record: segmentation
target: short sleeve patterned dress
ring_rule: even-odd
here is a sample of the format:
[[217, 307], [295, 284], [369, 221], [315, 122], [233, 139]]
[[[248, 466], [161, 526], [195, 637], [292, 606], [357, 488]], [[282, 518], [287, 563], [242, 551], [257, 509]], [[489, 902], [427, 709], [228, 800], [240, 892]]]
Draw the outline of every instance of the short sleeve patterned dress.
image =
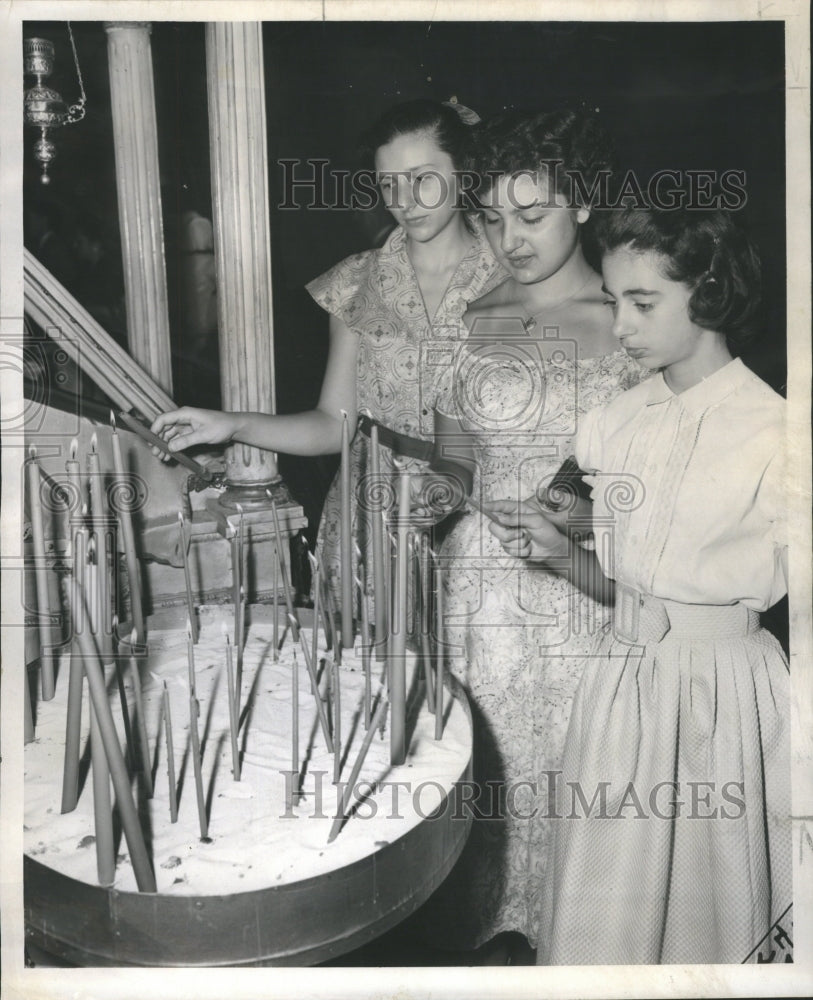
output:
[[[426, 919], [444, 921], [443, 939], [449, 948], [473, 949], [503, 931], [519, 931], [536, 945], [542, 883], [551, 834], [548, 824], [530, 821], [534, 808], [547, 797], [547, 773], [559, 767], [572, 698], [595, 633], [610, 613], [553, 573], [506, 555], [480, 514], [466, 512], [451, 529], [441, 545], [446, 611], [447, 664], [470, 695], [475, 727], [474, 780], [479, 786], [472, 831], [460, 860], [431, 902]], [[521, 321], [506, 319], [500, 332], [491, 327], [482, 342], [475, 327], [466, 341], [459, 344], [455, 366], [436, 382], [437, 406], [455, 416], [473, 438], [477, 462], [473, 495], [482, 499], [526, 498], [549, 482], [565, 458], [573, 455], [573, 442], [583, 414], [637, 383], [647, 373], [621, 350], [605, 356], [578, 358], [575, 341], [559, 338], [556, 328], [547, 329], [545, 337], [534, 341], [525, 334]]]
[[787, 663], [776, 639], [759, 626], [759, 614], [783, 597], [785, 403], [736, 359], [677, 396], [659, 374], [590, 415], [580, 431], [576, 454], [584, 468], [598, 471], [594, 499], [597, 551], [605, 573], [617, 581], [616, 616], [601, 632], [576, 694], [564, 754], [557, 813], [568, 818], [556, 820], [554, 860], [546, 880], [539, 961], [557, 964], [741, 963], [753, 959], [772, 927], [791, 905], [790, 779]]
[[[436, 377], [436, 366], [448, 363], [448, 352], [441, 348], [465, 334], [462, 316], [469, 303], [505, 279], [478, 225], [473, 246], [460, 262], [431, 323], [407, 251], [405, 230], [398, 226], [380, 249], [352, 255], [306, 286], [313, 299], [327, 312], [340, 318], [359, 338], [357, 374], [357, 408], [392, 431], [431, 443], [435, 432], [429, 393]], [[340, 494], [338, 475], [330, 488], [324, 504], [318, 541], [335, 607], [340, 605]], [[354, 535], [369, 569], [372, 565], [370, 526], [357, 500], [365, 489], [364, 474], [367, 469], [369, 438], [357, 431], [350, 446], [353, 484], [352, 518]], [[384, 476], [394, 471], [391, 450], [381, 445], [381, 471]], [[405, 459], [409, 471], [424, 472], [428, 464], [419, 459]]]

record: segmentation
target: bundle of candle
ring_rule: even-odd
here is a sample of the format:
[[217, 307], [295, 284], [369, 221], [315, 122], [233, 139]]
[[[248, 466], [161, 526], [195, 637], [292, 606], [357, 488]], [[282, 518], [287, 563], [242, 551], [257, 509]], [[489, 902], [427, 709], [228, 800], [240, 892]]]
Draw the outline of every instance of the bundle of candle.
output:
[[[313, 629], [302, 627], [295, 645], [289, 628], [279, 628], [280, 648], [274, 657], [274, 610], [253, 606], [247, 616], [242, 689], [231, 698], [231, 608], [199, 607], [200, 641], [192, 647], [186, 625], [150, 628], [147, 658], [130, 659], [129, 639], [117, 650], [128, 664], [124, 685], [127, 703], [136, 707], [132, 738], [138, 762], [144, 762], [139, 726], [143, 720], [147, 743], [147, 767], [130, 778], [123, 793], [116, 787], [116, 806], [134, 793], [158, 892], [187, 894], [228, 893], [292, 882], [336, 870], [393, 842], [440, 807], [456, 781], [464, 775], [471, 751], [471, 729], [465, 709], [458, 699], [447, 699], [443, 741], [434, 740], [435, 721], [422, 695], [423, 675], [416, 656], [407, 657], [409, 746], [403, 768], [390, 766], [389, 741], [380, 729], [388, 702], [377, 668], [368, 686], [367, 657], [360, 646], [345, 652], [340, 668], [328, 652], [321, 629], [317, 634], [316, 698], [303, 648], [312, 649]], [[139, 885], [132, 844], [108, 847], [115, 868], [97, 872], [93, 854], [104, 834], [94, 802], [97, 783], [84, 780], [74, 809], [57, 815], [70, 673], [60, 670], [54, 699], [40, 705], [36, 741], [26, 746], [25, 852], [52, 868], [86, 882], [104, 881], [126, 891]], [[86, 697], [81, 707], [80, 750], [93, 741]], [[125, 744], [121, 699], [109, 698], [117, 739]], [[329, 726], [324, 732], [319, 705]]]
[[[275, 532], [274, 592], [280, 583], [286, 609], [254, 607], [250, 622], [246, 606], [247, 523], [239, 506], [227, 529], [233, 575], [233, 609], [195, 606], [187, 560], [190, 532], [183, 514], [177, 514], [187, 605], [182, 624], [165, 629], [153, 620], [148, 631], [141, 608], [138, 559], [128, 505], [120, 502], [110, 517], [94, 435], [88, 460], [89, 507], [74, 447], [68, 467], [69, 605], [72, 625], [71, 651], [58, 655], [41, 655], [43, 698], [37, 713], [36, 737], [26, 749], [26, 852], [60, 871], [89, 882], [94, 878], [102, 885], [182, 893], [228, 892], [223, 876], [250, 881], [252, 869], [264, 886], [323, 874], [377, 850], [446, 805], [453, 785], [465, 774], [471, 755], [470, 721], [460, 700], [445, 698], [439, 641], [442, 612], [437, 562], [427, 540], [409, 520], [409, 476], [401, 472], [396, 510], [376, 513], [373, 585], [377, 596], [375, 633], [367, 613], [367, 571], [344, 517], [340, 630], [336, 627], [321, 560], [309, 552], [315, 598], [311, 627], [303, 628], [293, 600], [276, 503], [269, 492]], [[127, 564], [131, 619], [124, 636], [119, 635], [113, 571], [116, 527], [120, 531]], [[40, 472], [32, 453], [29, 482], [38, 587], [47, 572], [39, 498]], [[126, 473], [113, 420], [114, 484], [126, 487]], [[110, 780], [127, 850], [117, 854]], [[344, 495], [348, 496], [346, 419], [342, 453]], [[360, 635], [356, 637], [352, 611], [355, 596], [361, 610]], [[53, 813], [60, 776], [62, 812]]]

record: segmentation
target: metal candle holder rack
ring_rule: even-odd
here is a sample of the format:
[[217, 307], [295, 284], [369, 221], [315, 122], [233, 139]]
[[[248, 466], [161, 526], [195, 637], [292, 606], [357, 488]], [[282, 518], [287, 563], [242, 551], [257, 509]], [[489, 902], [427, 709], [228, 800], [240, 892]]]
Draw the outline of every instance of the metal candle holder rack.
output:
[[[146, 670], [163, 685], [162, 713], [169, 782], [169, 822], [177, 821], [178, 807], [170, 711], [166, 680], [151, 670], [139, 582], [139, 564], [121, 444], [112, 419], [113, 482], [118, 491], [106, 491], [95, 434], [83, 476], [74, 440], [62, 490], [68, 539], [66, 600], [71, 622], [71, 635], [61, 812], [71, 812], [77, 806], [83, 689], [86, 678], [90, 696], [91, 769], [94, 786], [95, 837], [99, 883], [110, 886], [115, 876], [109, 778], [140, 892], [156, 892], [155, 877], [133, 796], [133, 779], [152, 798], [151, 751], [142, 702], [141, 677]], [[396, 504], [387, 512], [384, 500], [370, 514], [384, 528], [373, 533], [375, 567], [369, 575], [345, 513], [342, 576], [349, 578], [351, 599], [360, 609], [360, 648], [364, 679], [362, 715], [366, 733], [343, 790], [327, 843], [334, 841], [347, 821], [350, 794], [377, 730], [382, 732], [389, 711], [391, 765], [403, 764], [406, 756], [406, 663], [408, 638], [423, 661], [423, 678], [428, 707], [435, 716], [435, 739], [442, 739], [444, 707], [442, 628], [442, 585], [438, 560], [422, 527], [411, 519], [408, 472], [399, 470]], [[310, 678], [321, 738], [334, 756], [334, 783], [342, 781], [342, 734], [341, 729], [342, 649], [355, 646], [355, 619], [349, 608], [334, 609], [320, 555], [306, 551], [313, 575], [314, 610], [312, 643], [306, 640], [294, 602], [277, 507], [269, 490], [274, 526], [274, 581], [281, 581], [288, 624], [279, 640], [279, 615], [275, 609], [274, 658], [289, 636], [293, 645], [291, 769], [296, 776], [310, 751], [300, 743], [298, 674], [300, 658]], [[223, 656], [226, 663], [233, 781], [240, 781], [239, 730], [251, 713], [241, 714], [241, 680], [246, 631], [246, 521], [241, 508], [230, 525], [226, 539], [231, 552], [234, 611], [233, 637], [224, 626]], [[55, 644], [45, 623], [53, 619], [46, 574], [55, 571], [46, 558], [44, 516], [40, 498], [44, 480], [35, 449], [30, 450], [27, 473], [38, 604], [42, 698], [50, 701], [55, 692]], [[192, 532], [182, 512], [177, 514], [186, 599], [190, 749], [195, 782], [201, 840], [208, 840], [210, 832], [202, 778], [195, 654], [199, 631], [187, 555]], [[119, 634], [114, 578], [115, 530], [120, 532], [125, 554], [132, 621], [126, 637]], [[110, 705], [107, 679], [114, 680], [123, 713], [125, 754]], [[322, 622], [327, 655], [319, 662], [317, 633]], [[31, 705], [26, 696], [27, 741], [34, 738]], [[300, 801], [297, 779], [289, 784], [290, 806]], [[133, 706], [129, 704], [123, 678], [125, 668], [130, 672]], [[329, 679], [330, 699], [319, 689], [322, 674]], [[371, 593], [377, 598], [372, 623], [367, 603]], [[392, 539], [390, 559], [377, 547]], [[373, 658], [384, 665], [379, 677], [373, 677]], [[117, 496], [116, 510], [109, 510], [108, 496]], [[342, 489], [349, 490], [350, 476], [342, 474]], [[342, 601], [346, 606], [348, 589], [343, 578]], [[350, 463], [344, 444], [343, 463]]]

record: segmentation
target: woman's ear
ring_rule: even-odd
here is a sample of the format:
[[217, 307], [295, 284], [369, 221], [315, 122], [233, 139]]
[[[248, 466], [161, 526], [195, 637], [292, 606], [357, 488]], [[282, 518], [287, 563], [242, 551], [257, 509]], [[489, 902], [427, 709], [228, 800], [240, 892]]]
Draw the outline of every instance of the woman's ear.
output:
[[582, 207], [577, 210], [576, 218], [578, 223], [583, 224], [589, 219], [590, 215], [590, 210], [584, 207]]

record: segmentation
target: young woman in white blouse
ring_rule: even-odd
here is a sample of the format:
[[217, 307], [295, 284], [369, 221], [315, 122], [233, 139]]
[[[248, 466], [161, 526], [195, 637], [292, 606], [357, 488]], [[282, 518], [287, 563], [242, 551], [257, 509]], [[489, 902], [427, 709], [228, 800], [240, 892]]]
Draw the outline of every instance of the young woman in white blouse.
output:
[[749, 241], [724, 211], [662, 211], [640, 209], [609, 213], [599, 231], [604, 283], [614, 315], [614, 332], [629, 354], [658, 373], [587, 416], [575, 441], [578, 464], [592, 474], [595, 551], [574, 544], [561, 518], [557, 527], [535, 504], [491, 503], [492, 530], [510, 553], [545, 563], [578, 584], [615, 601], [614, 622], [603, 631], [577, 691], [558, 786], [556, 844], [543, 905], [539, 961], [546, 964], [737, 963], [748, 960], [791, 902], [788, 669], [780, 644], [759, 625], [759, 615], [785, 595], [784, 401], [732, 355], [750, 326], [759, 297], [759, 259]]

